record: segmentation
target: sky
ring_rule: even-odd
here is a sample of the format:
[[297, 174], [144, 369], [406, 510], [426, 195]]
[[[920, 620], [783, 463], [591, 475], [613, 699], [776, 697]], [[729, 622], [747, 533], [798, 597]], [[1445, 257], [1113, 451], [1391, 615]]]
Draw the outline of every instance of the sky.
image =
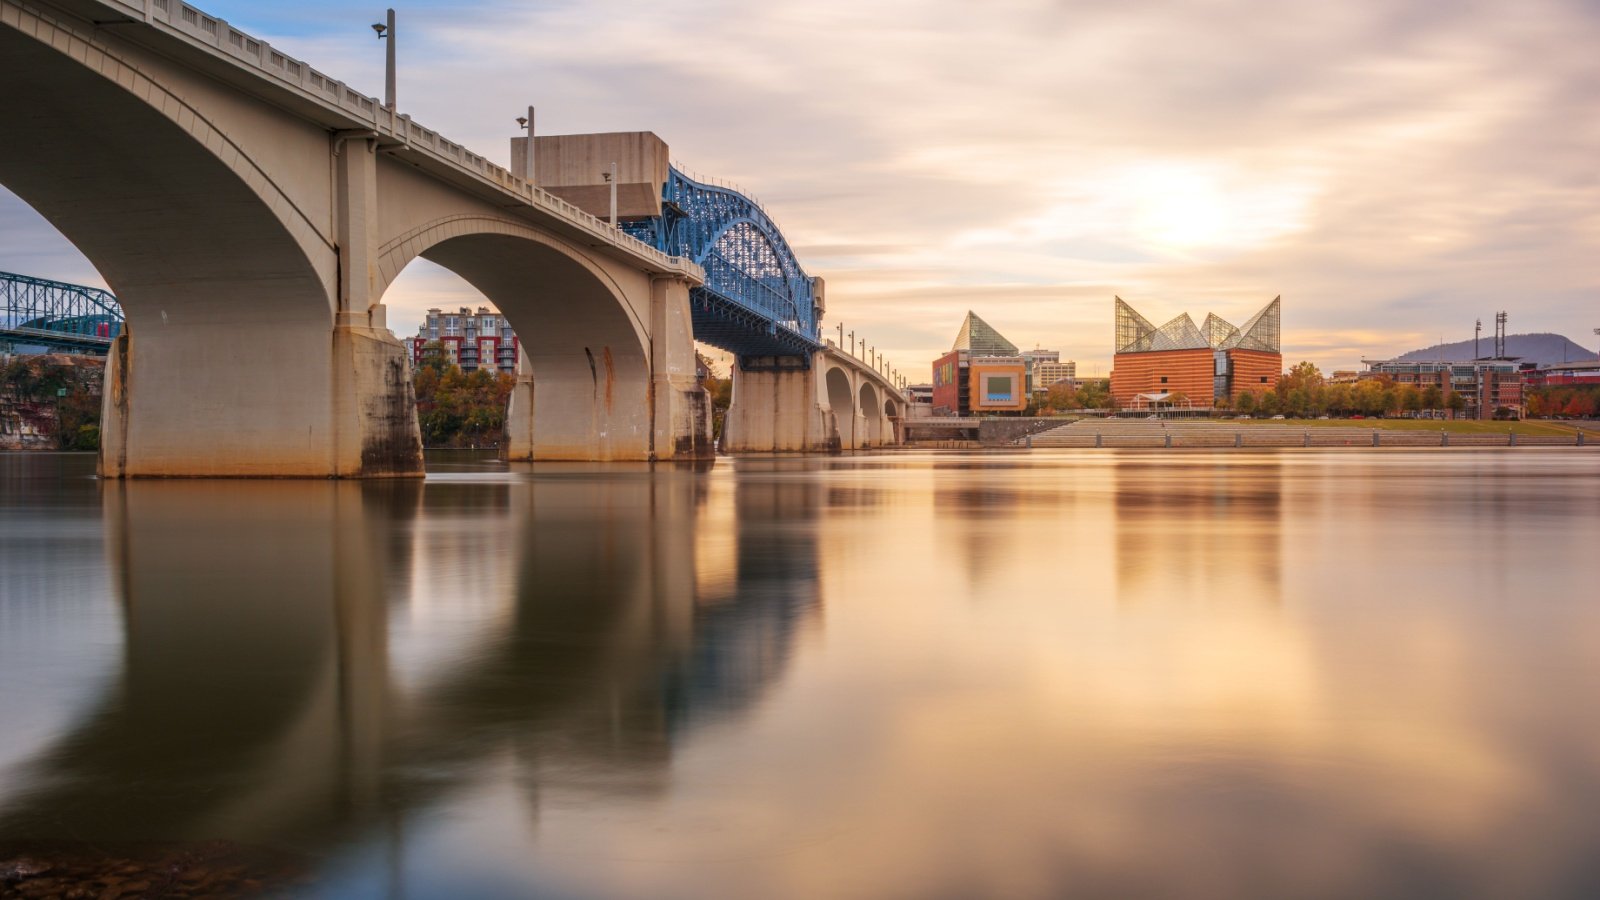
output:
[[[1157, 324], [1188, 311], [1197, 322], [1212, 311], [1237, 325], [1281, 294], [1286, 364], [1308, 358], [1326, 371], [1472, 335], [1473, 322], [1507, 310], [1511, 332], [1558, 331], [1593, 349], [1600, 320], [1600, 33], [1598, 0], [1265, 2], [1261, 0], [1128, 0], [1124, 3], [807, 0], [803, 2], [553, 0], [537, 3], [419, 3], [399, 7], [399, 107], [417, 121], [505, 165], [517, 115], [534, 104], [540, 134], [649, 130], [664, 138], [680, 166], [742, 186], [773, 214], [809, 273], [827, 279], [828, 319], [869, 340], [914, 381], [952, 342], [969, 309], [1021, 346], [1057, 349], [1086, 375], [1106, 374], [1112, 353], [1113, 297], [1119, 295]], [[339, 0], [316, 3], [209, 0], [200, 7], [369, 94], [382, 94], [383, 47], [369, 27], [384, 11]], [[102, 284], [92, 266], [21, 201], [0, 189], [0, 270]], [[429, 306], [479, 305], [483, 298], [452, 274], [418, 259], [385, 295], [391, 328], [409, 336]]]

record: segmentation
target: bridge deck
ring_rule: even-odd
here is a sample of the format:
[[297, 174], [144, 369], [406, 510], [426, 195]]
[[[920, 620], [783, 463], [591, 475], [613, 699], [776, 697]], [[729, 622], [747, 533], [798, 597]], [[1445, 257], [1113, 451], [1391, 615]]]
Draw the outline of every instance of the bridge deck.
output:
[[393, 154], [469, 192], [489, 197], [508, 211], [529, 216], [589, 246], [632, 258], [648, 271], [679, 273], [698, 283], [705, 275], [694, 263], [666, 253], [610, 227], [605, 221], [520, 179], [511, 172], [365, 94], [217, 18], [179, 0], [58, 0], [50, 4], [99, 23], [120, 21], [145, 24], [148, 29], [119, 28], [118, 36], [154, 46], [244, 91], [255, 94], [333, 130], [373, 131]]

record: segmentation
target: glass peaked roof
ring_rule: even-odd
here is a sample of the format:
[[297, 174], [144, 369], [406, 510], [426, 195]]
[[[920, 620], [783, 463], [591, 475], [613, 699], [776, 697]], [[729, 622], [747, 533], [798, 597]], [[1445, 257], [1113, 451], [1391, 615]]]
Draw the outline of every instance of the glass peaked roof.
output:
[[954, 350], [967, 350], [970, 357], [993, 356], [1016, 356], [1019, 352], [1018, 347], [1008, 340], [971, 311], [969, 311], [959, 331], [952, 348]]
[[1251, 317], [1242, 327], [1236, 327], [1214, 314], [1208, 314], [1202, 326], [1197, 327], [1187, 313], [1182, 314], [1158, 328], [1120, 298], [1115, 297], [1116, 353], [1129, 353], [1192, 349], [1246, 349], [1281, 353], [1281, 297], [1276, 298]]

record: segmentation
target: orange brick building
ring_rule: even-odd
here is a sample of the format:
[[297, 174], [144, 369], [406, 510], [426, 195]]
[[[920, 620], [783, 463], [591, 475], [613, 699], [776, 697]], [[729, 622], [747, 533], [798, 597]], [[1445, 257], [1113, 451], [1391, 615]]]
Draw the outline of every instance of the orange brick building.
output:
[[1221, 399], [1231, 401], [1241, 392], [1261, 393], [1272, 389], [1283, 369], [1280, 345], [1281, 298], [1276, 298], [1239, 328], [1210, 313], [1199, 328], [1186, 312], [1158, 328], [1119, 297], [1115, 298], [1116, 350], [1111, 377], [1111, 395], [1121, 408], [1132, 406], [1137, 395], [1181, 394], [1195, 407], [1208, 408]]
[[1230, 379], [1227, 396], [1231, 401], [1242, 391], [1248, 391], [1259, 395], [1273, 388], [1284, 369], [1282, 353], [1238, 348], [1233, 348], [1225, 351], [1228, 358]]
[[1111, 376], [1110, 391], [1120, 407], [1128, 407], [1136, 394], [1182, 393], [1194, 405], [1210, 407], [1214, 389], [1214, 364], [1213, 351], [1207, 348], [1121, 353], [1116, 355]]

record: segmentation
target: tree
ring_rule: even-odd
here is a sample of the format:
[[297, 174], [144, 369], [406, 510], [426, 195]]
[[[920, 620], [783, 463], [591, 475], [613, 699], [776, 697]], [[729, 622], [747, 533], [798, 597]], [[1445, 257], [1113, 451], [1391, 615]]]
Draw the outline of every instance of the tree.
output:
[[1082, 408], [1089, 409], [1110, 409], [1114, 405], [1114, 401], [1109, 392], [1109, 382], [1104, 379], [1083, 381], [1078, 393], [1078, 400]]
[[1422, 408], [1429, 410], [1437, 410], [1443, 407], [1443, 394], [1441, 388], [1435, 384], [1431, 384], [1424, 389], [1421, 394], [1421, 400]]
[[1312, 404], [1311, 393], [1315, 388], [1304, 386], [1296, 386], [1290, 390], [1285, 403], [1284, 411], [1296, 417], [1304, 418], [1310, 413]]
[[1407, 412], [1414, 412], [1419, 411], [1423, 408], [1422, 399], [1422, 393], [1413, 385], [1407, 384], [1397, 388], [1397, 407]]
[[1452, 391], [1447, 397], [1445, 402], [1453, 417], [1459, 416], [1465, 409], [1467, 405], [1465, 398], [1460, 392]]
[[465, 373], [458, 367], [443, 360], [440, 353], [438, 365], [426, 357], [413, 374], [413, 386], [417, 401], [419, 426], [425, 446], [436, 447], [496, 446], [503, 432], [505, 411], [515, 380], [514, 376], [486, 368]]
[[1325, 384], [1322, 389], [1323, 401], [1323, 407], [1328, 413], [1336, 415], [1349, 415], [1354, 411], [1352, 400], [1352, 386], [1347, 383]]
[[1312, 362], [1302, 360], [1277, 379], [1274, 389], [1280, 400], [1287, 400], [1295, 390], [1303, 390], [1307, 406], [1309, 406], [1311, 393], [1322, 386], [1324, 382], [1322, 374]]
[[731, 374], [725, 378], [720, 376], [715, 362], [703, 352], [697, 349], [696, 354], [698, 366], [702, 373], [702, 385], [707, 392], [711, 405], [711, 419], [713, 438], [720, 438], [727, 411], [731, 405], [732, 382]]
[[98, 450], [103, 367], [96, 363], [54, 355], [18, 356], [0, 366], [0, 395], [5, 395], [44, 433], [51, 434], [58, 450]]
[[1377, 417], [1387, 411], [1392, 396], [1386, 396], [1390, 390], [1390, 383], [1385, 379], [1376, 378], [1372, 379], [1364, 379], [1356, 383], [1351, 396], [1351, 410], [1365, 416]]
[[1249, 391], [1241, 391], [1234, 401], [1234, 408], [1241, 414], [1247, 415], [1253, 412], [1256, 407], [1256, 398], [1254, 393]]

